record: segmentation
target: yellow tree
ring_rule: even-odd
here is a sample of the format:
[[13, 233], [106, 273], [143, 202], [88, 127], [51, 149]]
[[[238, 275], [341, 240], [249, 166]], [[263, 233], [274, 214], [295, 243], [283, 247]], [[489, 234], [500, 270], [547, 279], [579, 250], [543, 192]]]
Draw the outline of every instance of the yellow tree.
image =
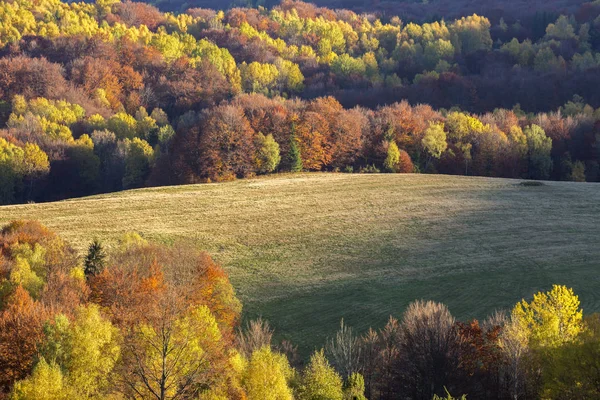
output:
[[535, 294], [533, 300], [529, 303], [524, 300], [516, 304], [512, 312], [512, 318], [527, 335], [531, 344], [542, 347], [554, 348], [574, 340], [583, 329], [583, 314], [578, 297], [572, 289], [559, 285], [553, 285], [552, 291]]
[[65, 384], [63, 374], [60, 367], [54, 363], [48, 364], [44, 358], [42, 357], [36, 366], [31, 376], [23, 380], [16, 383], [13, 389], [11, 396], [11, 400], [65, 400], [77, 395]]
[[182, 306], [175, 293], [169, 293], [157, 308], [156, 317], [135, 327], [129, 340], [127, 340], [125, 358], [126, 370], [123, 378], [131, 397], [162, 400], [197, 396], [202, 388], [210, 385], [214, 379], [214, 363], [224, 345], [217, 322], [207, 306], [192, 307], [187, 312], [179, 314]]
[[40, 352], [42, 356], [31, 376], [15, 384], [13, 399], [53, 399], [86, 398], [103, 398], [111, 389], [111, 374], [118, 360], [120, 352], [118, 329], [100, 315], [99, 308], [96, 304], [85, 307], [81, 307], [77, 310], [75, 318], [71, 321], [64, 315], [58, 315], [51, 324], [47, 325], [45, 334], [46, 338], [44, 345]]
[[292, 376], [293, 372], [285, 356], [277, 353], [272, 352], [270, 346], [265, 346], [253, 352], [250, 360], [244, 374], [243, 383], [247, 394], [248, 400], [293, 400], [293, 395], [288, 383]]
[[341, 378], [337, 372], [331, 367], [322, 350], [314, 353], [311, 357], [310, 362], [304, 371], [299, 390], [299, 394], [298, 398], [302, 400], [318, 400], [322, 399], [333, 400], [343, 400], [343, 383]]

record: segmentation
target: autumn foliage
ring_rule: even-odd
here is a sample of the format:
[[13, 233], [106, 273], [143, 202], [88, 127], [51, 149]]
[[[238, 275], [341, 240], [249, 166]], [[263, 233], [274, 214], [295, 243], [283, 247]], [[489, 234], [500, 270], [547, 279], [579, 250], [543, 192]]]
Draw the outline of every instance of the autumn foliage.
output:
[[[598, 62], [598, 8], [586, 4], [575, 16], [547, 16], [525, 21], [511, 21], [474, 15], [423, 23], [319, 7], [299, 1], [284, 1], [268, 10], [234, 7], [222, 13], [202, 7], [171, 14], [141, 2], [102, 1], [96, 4], [49, 1], [34, 9], [22, 0], [1, 3], [0, 16], [5, 22], [0, 35], [0, 204], [51, 200], [146, 186], [227, 180], [280, 171], [413, 172], [582, 181], [597, 181], [600, 176], [597, 125], [599, 100], [596, 87]], [[267, 152], [261, 134], [270, 139]]]

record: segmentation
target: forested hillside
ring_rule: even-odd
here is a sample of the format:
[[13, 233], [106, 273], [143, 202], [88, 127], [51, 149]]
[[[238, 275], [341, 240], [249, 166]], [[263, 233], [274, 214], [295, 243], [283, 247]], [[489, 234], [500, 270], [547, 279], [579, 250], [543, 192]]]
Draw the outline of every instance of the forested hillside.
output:
[[563, 15], [542, 25], [498, 22], [476, 15], [421, 24], [404, 22], [398, 16], [383, 19], [346, 10], [333, 10], [288, 0], [271, 9], [235, 8], [225, 12], [191, 7], [181, 14], [163, 13], [149, 4], [105, 0], [89, 3], [14, 0], [0, 2], [0, 127], [0, 199], [3, 203], [49, 200], [151, 185], [217, 181], [281, 171], [417, 172], [585, 181], [598, 181], [600, 96], [600, 5], [586, 2], [571, 15]]
[[12, 221], [0, 230], [0, 398], [14, 400], [133, 399], [264, 400], [390, 400], [394, 399], [449, 400], [466, 393], [469, 399], [598, 399], [598, 364], [600, 353], [600, 315], [583, 313], [578, 296], [568, 287], [555, 285], [515, 304], [510, 312], [496, 312], [484, 320], [457, 321], [444, 303], [420, 300], [411, 302], [401, 316], [395, 312], [384, 326], [358, 335], [344, 320], [308, 359], [299, 358], [295, 343], [275, 340], [269, 323], [261, 319], [239, 326], [241, 306], [226, 274], [209, 256], [181, 243], [165, 246], [148, 242], [135, 233], [122, 236], [117, 247], [107, 251], [97, 239], [91, 242], [82, 266], [66, 241], [36, 221]]
[[[482, 0], [477, 2], [453, 0], [314, 0], [310, 2], [331, 9], [348, 9], [358, 13], [376, 14], [388, 19], [398, 14], [404, 19], [416, 22], [424, 22], [439, 19], [443, 17], [447, 19], [475, 13], [486, 16], [496, 23], [502, 18], [512, 23], [519, 21], [529, 24], [543, 24], [552, 18], [556, 19], [560, 14], [570, 14], [575, 12], [586, 0], [555, 0], [551, 1], [531, 0], [508, 0], [500, 2], [489, 0]], [[190, 8], [209, 8], [223, 10], [238, 7], [273, 7], [279, 4], [279, 0], [148, 0], [147, 3], [155, 5], [164, 11], [183, 12]], [[546, 29], [544, 24], [541, 29]]]

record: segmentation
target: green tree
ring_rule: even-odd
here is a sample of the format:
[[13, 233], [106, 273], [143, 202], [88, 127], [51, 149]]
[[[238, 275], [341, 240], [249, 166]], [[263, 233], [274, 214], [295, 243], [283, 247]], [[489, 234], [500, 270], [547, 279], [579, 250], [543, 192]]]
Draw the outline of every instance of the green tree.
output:
[[88, 250], [84, 263], [84, 273], [87, 279], [88, 278], [95, 276], [103, 271], [105, 264], [106, 254], [102, 245], [98, 239], [94, 239], [92, 243], [89, 245]]
[[0, 138], [0, 203], [6, 204], [15, 200], [17, 194], [23, 192], [25, 180], [29, 180], [29, 191], [28, 195], [30, 195], [33, 188], [34, 181], [45, 174], [49, 172], [50, 167], [48, 157], [35, 143], [27, 143], [22, 147], [12, 143], [3, 138]]
[[552, 139], [546, 136], [545, 131], [538, 125], [533, 124], [525, 128], [524, 133], [527, 139], [528, 153], [529, 177], [535, 179], [548, 179], [552, 170], [553, 164], [551, 157], [552, 143]]
[[301, 172], [303, 169], [303, 163], [302, 159], [299, 145], [297, 139], [293, 133], [290, 139], [290, 149], [288, 155], [289, 163], [291, 172]]
[[570, 175], [570, 180], [576, 182], [585, 182], [586, 180], [585, 169], [585, 164], [581, 161], [577, 161], [573, 163]]
[[365, 396], [365, 384], [364, 379], [362, 375], [358, 373], [353, 373], [348, 377], [347, 381], [344, 386], [344, 400], [368, 400]]
[[154, 151], [150, 145], [144, 140], [135, 137], [133, 140], [125, 139], [123, 146], [126, 152], [125, 165], [125, 173], [123, 179], [123, 184], [124, 188], [129, 188], [142, 187], [149, 173], [154, 157]]
[[443, 397], [436, 395], [434, 395], [433, 400], [467, 400], [467, 396], [465, 395], [460, 396], [462, 397], [455, 397], [451, 395], [447, 389], [445, 389], [446, 391], [446, 395], [447, 396]]
[[600, 379], [600, 314], [594, 314], [585, 319], [585, 330], [572, 342], [553, 350], [545, 360], [543, 372], [543, 384], [542, 397], [550, 399], [592, 399], [600, 397], [600, 388], [597, 383]]
[[480, 50], [491, 50], [493, 43], [490, 33], [491, 24], [487, 18], [475, 14], [471, 16], [464, 17], [454, 22], [449, 28], [452, 33], [454, 47], [461, 50], [462, 54], [468, 54]]
[[101, 162], [99, 157], [94, 152], [94, 146], [92, 141], [88, 135], [82, 135], [75, 143], [75, 145], [70, 147], [67, 151], [69, 166], [69, 179], [68, 185], [73, 193], [85, 194], [95, 190], [99, 182], [100, 172], [100, 166]]
[[9, 142], [3, 138], [0, 138], [0, 202], [3, 204], [7, 204], [14, 201], [17, 189], [17, 185], [21, 183], [22, 173], [20, 168], [23, 158], [23, 150], [19, 147]]
[[344, 77], [357, 76], [364, 76], [366, 72], [366, 68], [365, 64], [363, 60], [359, 58], [354, 58], [347, 54], [342, 54], [342, 55], [334, 59], [331, 66], [332, 71], [337, 75]]
[[135, 118], [124, 112], [121, 112], [116, 114], [108, 120], [107, 129], [114, 133], [118, 139], [132, 139], [136, 136], [137, 130], [137, 122]]
[[549, 47], [544, 47], [539, 50], [535, 56], [534, 61], [534, 69], [539, 72], [550, 72], [554, 71], [560, 67], [560, 59], [556, 57], [553, 50]]
[[257, 134], [257, 148], [256, 161], [258, 172], [264, 174], [272, 172], [277, 168], [281, 160], [279, 144], [276, 142], [271, 134], [266, 136], [260, 132]]
[[564, 40], [572, 39], [576, 37], [574, 27], [570, 23], [568, 17], [562, 14], [553, 24], [549, 24], [546, 29], [546, 33], [547, 37], [555, 39]]
[[343, 390], [342, 379], [330, 365], [324, 354], [323, 350], [313, 353], [308, 365], [303, 372], [299, 389], [298, 400], [342, 400], [344, 396]]

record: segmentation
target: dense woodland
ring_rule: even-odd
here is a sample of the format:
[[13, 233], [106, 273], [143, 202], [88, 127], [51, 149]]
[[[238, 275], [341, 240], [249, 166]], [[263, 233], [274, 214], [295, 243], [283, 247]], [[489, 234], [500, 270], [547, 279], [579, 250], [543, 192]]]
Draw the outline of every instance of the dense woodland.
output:
[[241, 305], [224, 271], [207, 255], [183, 243], [167, 246], [149, 243], [135, 233], [125, 235], [114, 248], [106, 249], [98, 240], [92, 240], [85, 258], [78, 258], [67, 242], [35, 221], [15, 221], [1, 228], [0, 242], [0, 398], [26, 400], [89, 399], [145, 399], [276, 400], [453, 399], [466, 394], [468, 399], [594, 399], [600, 397], [600, 319], [598, 315], [583, 316], [578, 297], [568, 288], [556, 285], [516, 304], [510, 312], [498, 312], [483, 321], [457, 321], [443, 304], [421, 300], [410, 304], [398, 320], [392, 316], [387, 325], [356, 334], [345, 324], [308, 357], [299, 356], [294, 343], [275, 341], [267, 321], [258, 320], [240, 324]]
[[144, 186], [218, 181], [282, 171], [415, 172], [584, 181], [599, 181], [600, 91], [600, 3], [585, 3], [573, 15], [562, 15], [547, 24], [493, 23], [478, 15], [418, 24], [391, 17], [384, 22], [373, 15], [321, 8], [307, 3], [285, 0], [275, 8], [233, 8], [225, 12], [194, 8], [180, 14], [163, 13], [149, 4], [103, 0], [92, 3], [64, 3], [57, 0], [13, 0], [0, 2], [0, 136], [0, 202], [5, 203], [52, 200]]
[[[538, 28], [543, 31], [548, 23], [553, 21], [561, 14], [573, 14], [586, 0], [551, 0], [546, 1], [536, 0], [507, 0], [500, 2], [489, 0], [481, 0], [476, 2], [456, 0], [314, 0], [310, 2], [330, 9], [348, 9], [360, 14], [364, 13], [373, 14], [385, 19], [398, 15], [410, 22], [427, 22], [442, 19], [457, 18], [474, 13], [488, 17], [492, 22], [497, 23], [501, 18], [511, 23], [521, 21], [528, 25], [535, 24], [540, 24]], [[270, 8], [278, 5], [281, 0], [149, 0], [145, 2], [156, 6], [163, 11], [178, 12], [184, 12], [190, 8], [207, 8], [221, 10], [239, 7], [263, 7]]]

